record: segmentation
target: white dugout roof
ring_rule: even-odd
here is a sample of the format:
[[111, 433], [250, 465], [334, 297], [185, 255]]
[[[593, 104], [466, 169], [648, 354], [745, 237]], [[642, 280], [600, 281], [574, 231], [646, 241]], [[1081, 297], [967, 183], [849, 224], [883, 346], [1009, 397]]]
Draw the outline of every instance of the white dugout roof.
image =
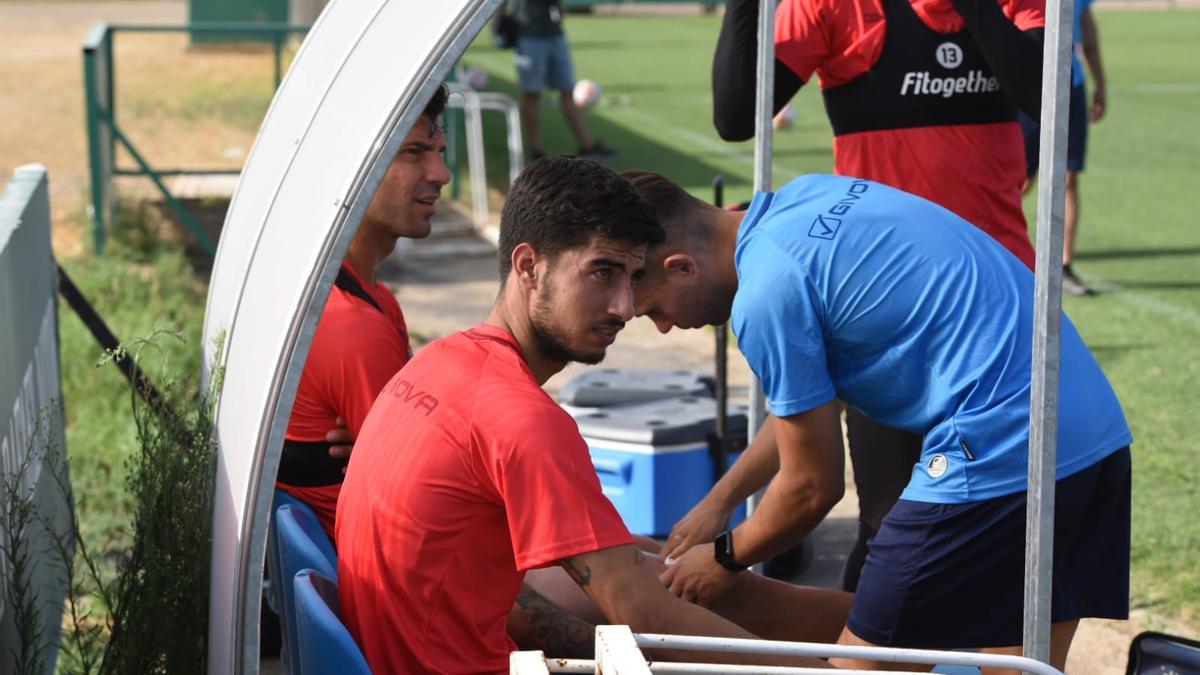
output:
[[[242, 174], [225, 223], [211, 279], [204, 326], [206, 375], [223, 366], [224, 380], [216, 420], [219, 459], [216, 482], [209, 633], [209, 673], [256, 673], [258, 669], [258, 621], [269, 509], [286, 426], [315, 328], [342, 258], [390, 162], [430, 96], [503, 0], [440, 0], [434, 3], [397, 0], [334, 0], [313, 26], [274, 98]], [[1026, 653], [1044, 661], [1048, 656], [1049, 581], [1034, 571], [1050, 568], [1057, 391], [1061, 267], [1038, 265], [1030, 480], [1030, 556], [1027, 562]], [[1055, 260], [1062, 246], [1062, 212], [1072, 0], [1047, 2], [1046, 56], [1044, 69], [1041, 160], [1043, 181], [1039, 185], [1037, 260]], [[760, 39], [755, 189], [770, 190], [772, 89], [761, 84], [773, 80], [773, 39]], [[762, 0], [760, 36], [774, 35], [774, 0]], [[751, 397], [761, 412], [761, 393]], [[761, 424], [761, 413], [752, 420], [754, 430]]]

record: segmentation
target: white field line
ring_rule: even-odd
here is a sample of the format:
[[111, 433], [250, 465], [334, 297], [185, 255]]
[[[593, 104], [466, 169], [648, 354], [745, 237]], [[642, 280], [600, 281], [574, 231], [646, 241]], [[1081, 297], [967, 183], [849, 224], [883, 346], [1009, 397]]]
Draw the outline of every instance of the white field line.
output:
[[[636, 121], [641, 128], [653, 128], [656, 132], [673, 136], [681, 141], [715, 155], [733, 160], [752, 168], [754, 164], [753, 148], [741, 149], [718, 139], [714, 129], [712, 137], [689, 129], [672, 125], [655, 116], [644, 113], [632, 106], [622, 106], [609, 109], [610, 114], [615, 117], [622, 116]], [[503, 66], [513, 68], [512, 57], [507, 54], [501, 55], [483, 54], [470, 56], [471, 61], [484, 62], [497, 69]], [[774, 184], [779, 185], [806, 172], [796, 168], [773, 162]]]
[[1200, 83], [1188, 82], [1179, 82], [1175, 83], [1154, 83], [1132, 84], [1112, 88], [1114, 93], [1155, 94], [1191, 94], [1200, 93]]
[[[650, 127], [663, 134], [670, 135], [693, 146], [698, 147], [712, 154], [736, 161], [752, 168], [754, 164], [753, 148], [742, 150], [715, 137], [709, 136], [689, 129], [671, 125], [654, 116], [639, 111], [631, 107], [621, 109], [614, 114], [635, 119], [642, 128]], [[773, 185], [781, 185], [807, 172], [776, 162], [772, 162]]]
[[1135, 307], [1148, 310], [1154, 313], [1174, 319], [1200, 333], [1200, 313], [1192, 309], [1164, 301], [1134, 290], [1129, 289], [1117, 283], [1108, 281], [1098, 276], [1089, 274], [1085, 276], [1086, 282], [1097, 290], [1113, 294], [1118, 300]]

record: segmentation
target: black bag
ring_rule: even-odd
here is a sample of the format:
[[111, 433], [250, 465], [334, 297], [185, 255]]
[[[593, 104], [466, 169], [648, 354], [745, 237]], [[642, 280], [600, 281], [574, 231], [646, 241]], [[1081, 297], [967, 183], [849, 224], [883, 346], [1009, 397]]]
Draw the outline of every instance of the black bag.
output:
[[1148, 631], [1137, 635], [1131, 643], [1126, 674], [1131, 675], [1200, 675], [1200, 641]]
[[500, 14], [495, 19], [492, 24], [496, 45], [503, 49], [512, 49], [516, 48], [519, 31], [517, 21], [515, 17], [509, 14]]

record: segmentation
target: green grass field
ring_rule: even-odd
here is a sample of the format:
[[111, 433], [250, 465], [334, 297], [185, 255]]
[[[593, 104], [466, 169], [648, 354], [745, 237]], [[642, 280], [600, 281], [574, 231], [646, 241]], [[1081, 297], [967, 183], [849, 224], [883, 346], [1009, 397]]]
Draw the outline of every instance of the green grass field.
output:
[[[1195, 624], [1200, 603], [1200, 334], [1200, 140], [1200, 11], [1097, 11], [1110, 88], [1108, 117], [1092, 128], [1088, 165], [1081, 182], [1083, 205], [1076, 269], [1104, 292], [1091, 298], [1067, 298], [1066, 308], [1106, 370], [1122, 400], [1135, 436], [1133, 577], [1134, 603]], [[651, 168], [670, 176], [703, 198], [711, 198], [710, 180], [719, 172], [728, 178], [727, 202], [751, 196], [753, 145], [722, 143], [711, 126], [710, 65], [720, 19], [714, 16], [632, 17], [571, 17], [567, 21], [579, 78], [593, 79], [604, 87], [605, 99], [588, 113], [593, 134], [622, 151], [615, 168]], [[776, 185], [805, 172], [829, 172], [832, 166], [831, 133], [816, 86], [808, 86], [796, 97], [797, 125], [776, 135], [773, 174]], [[512, 53], [494, 48], [489, 34], [478, 39], [464, 61], [489, 72], [492, 87], [515, 95]], [[572, 153], [574, 144], [549, 100], [543, 113], [549, 150]], [[503, 157], [503, 147], [495, 143], [489, 156]], [[503, 141], [498, 127], [490, 130], [489, 139]], [[488, 168], [502, 182], [503, 165]], [[1034, 221], [1032, 199], [1027, 210]]]
[[[1123, 401], [1135, 434], [1134, 533], [1134, 601], [1164, 616], [1200, 624], [1200, 421], [1200, 232], [1195, 215], [1200, 204], [1200, 63], [1200, 11], [1097, 11], [1110, 81], [1109, 117], [1092, 129], [1088, 167], [1082, 182], [1084, 207], [1076, 269], [1105, 292], [1087, 299], [1067, 298], [1066, 308], [1104, 366]], [[568, 17], [578, 76], [599, 81], [607, 96], [588, 115], [594, 135], [622, 151], [615, 168], [649, 168], [665, 173], [705, 199], [711, 196], [710, 182], [718, 172], [727, 178], [727, 202], [747, 199], [751, 193], [753, 146], [721, 142], [712, 129], [709, 72], [719, 18], [699, 15], [660, 17]], [[170, 368], [177, 377], [197, 372], [204, 287], [175, 245], [151, 245], [132, 218], [113, 238], [106, 258], [83, 255], [63, 263], [122, 339], [136, 338], [167, 322], [189, 338], [187, 346], [164, 343], [171, 355]], [[120, 525], [128, 503], [122, 486], [125, 461], [136, 445], [128, 411], [128, 390], [113, 367], [92, 368], [100, 352], [77, 319], [63, 308], [61, 332], [73, 473], [87, 531], [107, 534]], [[251, 134], [265, 108], [261, 77], [248, 75], [236, 81], [201, 79], [193, 87], [171, 86], [175, 99], [160, 91], [161, 78], [141, 86], [132, 67], [124, 76], [131, 125], [139, 112], [170, 117], [182, 109], [160, 100], [205, 101], [205, 110], [243, 134]], [[831, 170], [830, 131], [818, 93], [812, 85], [797, 95], [797, 126], [776, 136], [774, 178], [777, 185], [801, 173]], [[492, 88], [515, 94], [512, 53], [495, 49], [485, 33], [464, 60], [489, 72]], [[547, 147], [552, 152], [575, 151], [560, 117], [548, 101], [544, 113]], [[502, 188], [506, 170], [499, 124], [488, 124], [492, 183]], [[195, 130], [159, 135], [212, 152], [229, 144]], [[153, 133], [158, 126], [149, 119], [135, 133]]]

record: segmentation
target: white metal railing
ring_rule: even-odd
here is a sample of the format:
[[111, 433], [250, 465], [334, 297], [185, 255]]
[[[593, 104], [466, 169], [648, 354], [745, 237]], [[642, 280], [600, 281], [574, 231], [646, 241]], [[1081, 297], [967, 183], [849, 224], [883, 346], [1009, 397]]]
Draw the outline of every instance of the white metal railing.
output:
[[[871, 660], [883, 663], [972, 666], [982, 668], [1005, 668], [1037, 675], [1063, 675], [1058, 669], [1027, 657], [952, 651], [856, 646], [813, 643], [653, 634], [635, 634], [626, 626], [597, 626], [596, 633], [596, 660], [551, 658], [539, 651], [511, 653], [510, 675], [540, 675], [552, 673], [594, 673], [600, 675], [640, 675], [678, 673], [741, 674], [750, 673], [798, 675], [829, 672], [820, 668], [774, 666], [752, 666], [712, 663], [703, 664], [647, 661], [641, 649], [684, 649], [692, 651], [823, 658], [847, 658]], [[850, 673], [881, 673], [874, 670], [844, 670]], [[903, 671], [885, 671], [893, 675]]]
[[505, 94], [497, 92], [479, 92], [455, 86], [448, 102], [448, 106], [462, 108], [465, 114], [466, 139], [473, 218], [477, 229], [481, 231], [489, 225], [489, 210], [487, 194], [486, 163], [483, 135], [482, 113], [485, 109], [504, 113], [506, 122], [506, 136], [509, 158], [509, 181], [513, 183], [523, 168], [524, 159], [519, 110], [516, 102]]

